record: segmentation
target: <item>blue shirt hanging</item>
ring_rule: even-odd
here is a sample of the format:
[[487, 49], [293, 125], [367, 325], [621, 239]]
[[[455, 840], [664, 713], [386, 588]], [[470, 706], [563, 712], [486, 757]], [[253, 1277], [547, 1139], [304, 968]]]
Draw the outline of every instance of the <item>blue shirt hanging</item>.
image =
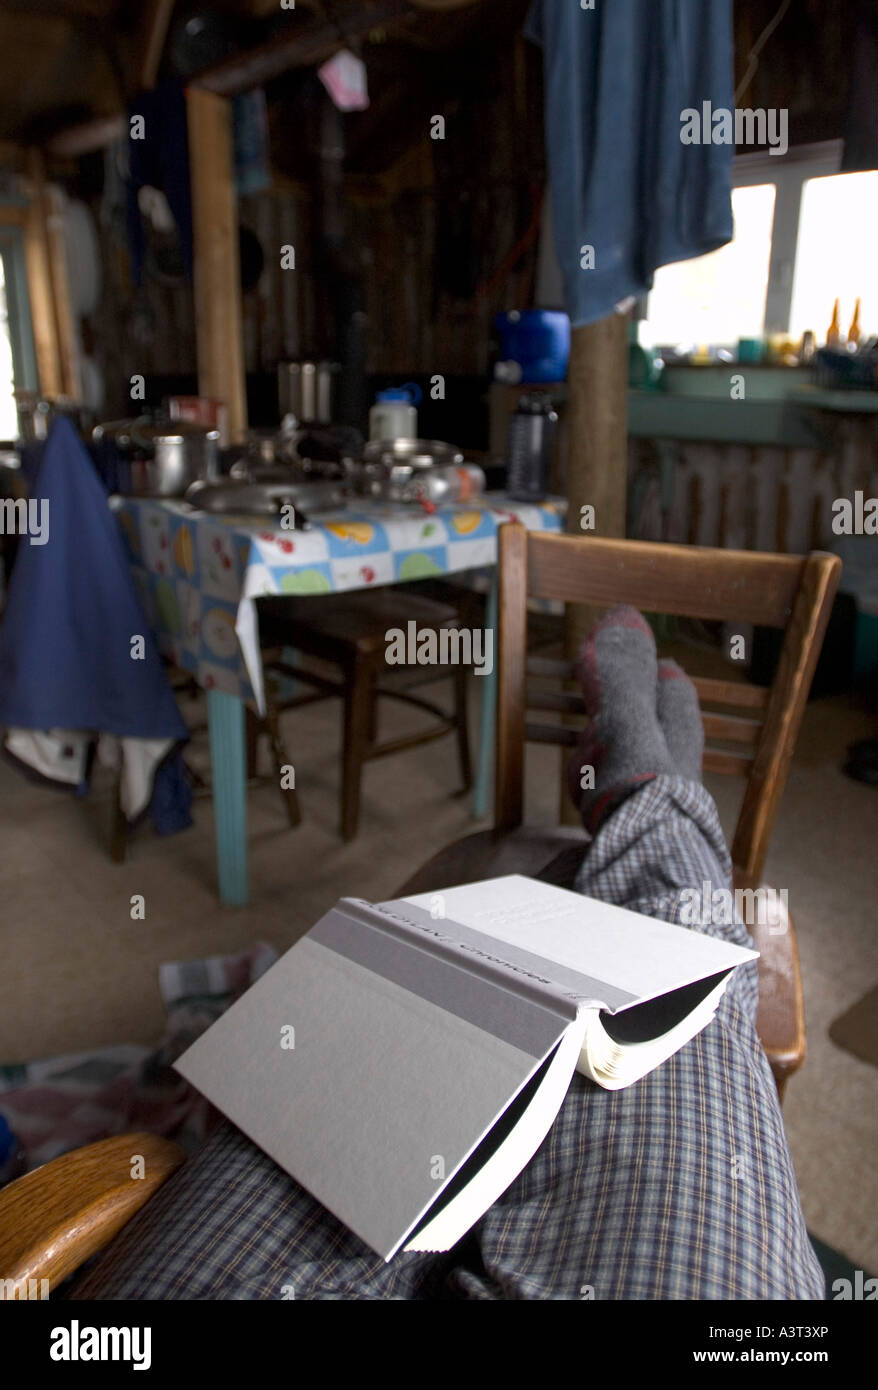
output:
[[683, 144], [681, 113], [709, 100], [714, 108], [733, 109], [733, 41], [731, 0], [594, 0], [594, 8], [584, 8], [575, 0], [534, 0], [525, 32], [544, 49], [546, 143], [555, 238], [568, 312], [574, 327], [603, 318], [622, 300], [649, 292], [657, 268], [714, 250], [732, 239], [731, 170], [734, 147], [729, 144]]

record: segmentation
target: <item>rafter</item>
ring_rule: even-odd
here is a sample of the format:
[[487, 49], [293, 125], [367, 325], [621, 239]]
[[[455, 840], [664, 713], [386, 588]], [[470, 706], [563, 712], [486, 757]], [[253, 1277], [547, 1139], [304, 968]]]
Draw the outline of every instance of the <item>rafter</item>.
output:
[[139, 71], [139, 90], [150, 90], [155, 84], [175, 5], [175, 0], [150, 0], [144, 9], [144, 14], [138, 34], [138, 50], [142, 54]]
[[[357, 4], [338, 11], [336, 23], [319, 20], [288, 26], [289, 32], [278, 32], [272, 39], [243, 53], [235, 55], [192, 79], [189, 85], [228, 97], [268, 82], [290, 69], [315, 65], [333, 55], [342, 40], [364, 38], [371, 30], [418, 16], [408, 0], [358, 0]], [[54, 137], [47, 143], [47, 153], [59, 157], [77, 157], [123, 138], [126, 128], [124, 113], [79, 125]]]

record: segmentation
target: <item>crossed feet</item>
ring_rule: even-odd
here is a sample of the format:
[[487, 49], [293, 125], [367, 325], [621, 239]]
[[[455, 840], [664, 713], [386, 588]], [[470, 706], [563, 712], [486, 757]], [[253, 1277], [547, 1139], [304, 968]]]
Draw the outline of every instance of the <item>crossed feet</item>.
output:
[[580, 810], [587, 830], [593, 835], [606, 815], [642, 784], [664, 774], [700, 781], [704, 737], [697, 692], [683, 670], [672, 660], [658, 660], [652, 629], [639, 612], [629, 606], [617, 606], [601, 617], [585, 640], [576, 669], [589, 722], [567, 765], [567, 782], [571, 797]]

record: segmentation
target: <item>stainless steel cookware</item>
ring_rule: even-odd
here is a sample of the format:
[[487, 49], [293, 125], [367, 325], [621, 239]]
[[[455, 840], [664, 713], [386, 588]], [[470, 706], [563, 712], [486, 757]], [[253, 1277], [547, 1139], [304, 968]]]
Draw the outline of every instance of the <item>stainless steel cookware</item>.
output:
[[114, 443], [120, 458], [122, 481], [119, 491], [136, 496], [180, 497], [193, 482], [215, 480], [219, 475], [219, 432], [206, 427], [182, 420], [156, 423], [145, 417], [112, 422], [96, 426], [92, 436], [96, 441], [109, 440]]
[[452, 445], [439, 441], [399, 438], [390, 440], [371, 441], [365, 445], [362, 464], [351, 471], [356, 490], [364, 495], [399, 501], [411, 500], [412, 485], [420, 475], [434, 469], [458, 467], [463, 463], [463, 454]]

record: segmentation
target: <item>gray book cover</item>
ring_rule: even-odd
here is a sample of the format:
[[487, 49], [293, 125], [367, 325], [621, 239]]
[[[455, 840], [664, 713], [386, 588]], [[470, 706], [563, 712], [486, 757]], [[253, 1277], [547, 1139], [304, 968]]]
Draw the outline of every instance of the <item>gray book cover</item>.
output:
[[[526, 975], [491, 978], [490, 962], [474, 960], [475, 970], [432, 948], [429, 934], [417, 945], [388, 913], [355, 900], [342, 900], [179, 1059], [177, 1069], [280, 1165], [386, 1260], [399, 1250], [493, 1126], [557, 1046], [576, 1013], [575, 1003], [552, 999], [550, 990]], [[430, 924], [429, 913], [410, 912]], [[577, 1060], [572, 1055], [564, 1088]]]
[[376, 905], [344, 898], [178, 1060], [177, 1069], [297, 1181], [386, 1260], [402, 1249], [449, 1249], [524, 1168], [550, 1127], [587, 1043], [588, 1023], [736, 965], [755, 953], [515, 875], [433, 895]]

